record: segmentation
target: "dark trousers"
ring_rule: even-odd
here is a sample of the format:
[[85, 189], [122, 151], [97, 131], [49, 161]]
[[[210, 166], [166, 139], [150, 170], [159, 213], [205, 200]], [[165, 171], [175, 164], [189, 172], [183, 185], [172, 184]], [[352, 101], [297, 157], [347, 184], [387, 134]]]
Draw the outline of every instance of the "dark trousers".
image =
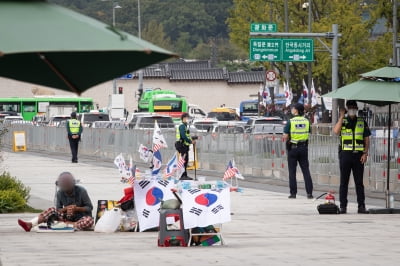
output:
[[77, 162], [78, 160], [78, 147], [80, 139], [81, 138], [74, 139], [69, 135], [68, 137], [71, 151], [72, 157], [72, 162]]
[[304, 177], [305, 187], [307, 194], [312, 194], [313, 190], [313, 184], [309, 169], [308, 152], [308, 148], [308, 145], [298, 146], [295, 148], [291, 148], [288, 152], [288, 161], [289, 175], [289, 179], [290, 195], [297, 195], [297, 184], [296, 175], [297, 163], [299, 163], [301, 169]]
[[183, 145], [183, 147], [179, 152], [182, 157], [183, 155], [185, 159], [184, 168], [185, 170], [183, 174], [181, 175], [183, 176], [187, 176], [187, 169], [189, 158], [189, 146]]
[[357, 153], [342, 151], [339, 153], [340, 169], [340, 208], [346, 208], [348, 202], [347, 198], [348, 192], [348, 186], [351, 172], [353, 172], [354, 181], [356, 190], [358, 206], [361, 207], [365, 207], [365, 197], [363, 180], [364, 166], [360, 161], [362, 154], [361, 152]]

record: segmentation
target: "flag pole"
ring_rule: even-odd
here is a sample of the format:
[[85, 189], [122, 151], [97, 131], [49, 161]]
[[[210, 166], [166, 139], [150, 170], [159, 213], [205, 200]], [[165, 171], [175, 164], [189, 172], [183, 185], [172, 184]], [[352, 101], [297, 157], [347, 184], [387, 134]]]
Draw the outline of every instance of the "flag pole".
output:
[[194, 176], [194, 180], [197, 181], [197, 168], [196, 153], [196, 145], [197, 144], [193, 143], [194, 157], [194, 169], [195, 173]]

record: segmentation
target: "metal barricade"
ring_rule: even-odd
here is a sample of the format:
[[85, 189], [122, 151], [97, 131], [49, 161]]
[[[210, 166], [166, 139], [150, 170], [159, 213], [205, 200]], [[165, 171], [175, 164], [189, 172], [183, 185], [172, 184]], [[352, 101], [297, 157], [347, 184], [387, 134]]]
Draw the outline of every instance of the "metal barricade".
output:
[[[287, 180], [288, 176], [286, 147], [282, 134], [258, 134], [240, 133], [236, 134], [218, 133], [201, 133], [196, 145], [200, 168], [217, 171], [222, 176], [228, 161], [234, 159], [237, 166], [243, 174], [248, 176], [265, 177]], [[137, 130], [130, 130], [99, 128], [84, 128], [82, 139], [78, 154], [92, 157], [112, 160], [122, 152], [127, 159], [131, 155], [134, 161], [140, 161], [138, 149], [141, 144], [151, 148], [153, 131], [149, 129]], [[370, 155], [365, 167], [364, 177], [366, 189], [375, 192], [383, 192], [386, 188], [387, 163], [390, 159], [391, 191], [400, 192], [400, 165], [398, 129], [394, 130], [390, 145], [391, 157], [387, 156], [387, 133], [381, 128], [372, 129], [374, 134], [370, 139]], [[310, 136], [309, 143], [309, 155], [310, 169], [313, 180], [317, 184], [330, 186], [337, 190], [340, 176], [338, 153], [339, 137], [332, 134], [332, 129], [330, 125], [313, 127], [313, 132]], [[14, 124], [9, 126], [9, 132], [3, 136], [3, 142], [5, 146], [11, 147], [13, 131], [26, 131], [27, 145], [28, 150], [60, 153], [69, 158], [70, 150], [65, 128]], [[175, 130], [162, 130], [163, 134], [169, 147], [161, 151], [165, 162], [175, 153]], [[300, 170], [299, 172], [299, 181], [302, 181]], [[352, 180], [350, 185], [354, 186]]]

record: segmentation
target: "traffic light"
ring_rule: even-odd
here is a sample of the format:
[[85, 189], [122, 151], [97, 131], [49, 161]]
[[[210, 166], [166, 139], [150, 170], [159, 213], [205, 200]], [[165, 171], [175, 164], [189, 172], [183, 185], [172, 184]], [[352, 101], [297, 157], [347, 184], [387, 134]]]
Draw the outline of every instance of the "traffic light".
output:
[[123, 94], [123, 87], [118, 87], [118, 92], [119, 94]]

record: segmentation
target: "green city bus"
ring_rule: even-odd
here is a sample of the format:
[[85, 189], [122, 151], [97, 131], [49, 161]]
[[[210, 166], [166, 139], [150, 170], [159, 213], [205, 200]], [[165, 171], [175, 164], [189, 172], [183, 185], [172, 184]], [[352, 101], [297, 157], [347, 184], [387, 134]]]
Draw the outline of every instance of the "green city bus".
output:
[[149, 101], [148, 108], [148, 112], [154, 113], [153, 112], [157, 113], [171, 116], [174, 120], [175, 121], [179, 121], [182, 114], [188, 112], [188, 106], [185, 98], [159, 98], [155, 99], [150, 99]]
[[81, 113], [88, 112], [93, 109], [93, 98], [74, 97], [70, 97], [46, 96], [35, 96], [37, 97], [27, 98], [14, 97], [4, 98], [0, 98], [0, 112], [16, 112], [20, 114], [25, 119], [23, 120], [32, 121], [35, 116], [42, 115], [46, 115], [50, 107], [72, 106], [77, 113]]

